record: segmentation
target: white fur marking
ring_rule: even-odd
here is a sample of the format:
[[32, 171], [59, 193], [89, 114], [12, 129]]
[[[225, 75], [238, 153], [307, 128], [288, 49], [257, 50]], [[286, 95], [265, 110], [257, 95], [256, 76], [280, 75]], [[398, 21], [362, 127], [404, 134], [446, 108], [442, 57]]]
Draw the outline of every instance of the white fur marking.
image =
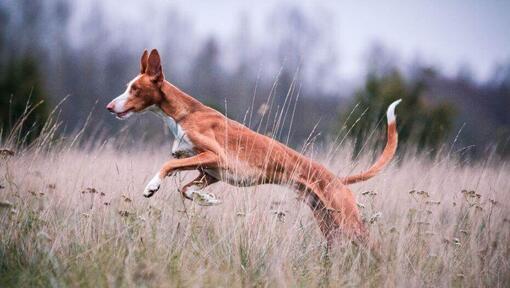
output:
[[[131, 87], [135, 81], [139, 79], [142, 76], [137, 76], [132, 80], [128, 83], [127, 87], [124, 93], [112, 100], [113, 106], [113, 111], [116, 113], [121, 113], [125, 111], [125, 104], [127, 101], [130, 95], [130, 91]], [[132, 113], [129, 113], [120, 119], [125, 119], [132, 115]]]
[[143, 193], [145, 197], [151, 197], [155, 192], [159, 190], [161, 183], [161, 179], [158, 172], [151, 180], [150, 180]]
[[387, 120], [388, 124], [396, 121], [395, 110], [396, 106], [403, 100], [399, 99], [390, 104], [390, 105], [387, 110]]
[[196, 154], [193, 149], [194, 146], [186, 134], [183, 128], [177, 123], [176, 123], [174, 119], [162, 111], [159, 107], [155, 106], [151, 106], [148, 110], [154, 113], [164, 121], [173, 135], [175, 139], [172, 148], [172, 153], [184, 153], [190, 156]]

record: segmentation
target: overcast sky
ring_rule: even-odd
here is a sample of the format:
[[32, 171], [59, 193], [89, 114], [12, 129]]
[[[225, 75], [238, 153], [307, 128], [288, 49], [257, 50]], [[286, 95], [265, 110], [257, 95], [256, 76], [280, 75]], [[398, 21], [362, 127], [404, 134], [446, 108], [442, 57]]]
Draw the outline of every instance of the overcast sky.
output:
[[[402, 61], [409, 62], [419, 58], [438, 67], [444, 72], [451, 75], [455, 74], [461, 65], [469, 65], [477, 79], [483, 79], [487, 77], [496, 63], [510, 62], [510, 1], [503, 0], [395, 1], [318, 1], [307, 0], [290, 2], [308, 9], [323, 11], [331, 15], [334, 25], [328, 33], [337, 39], [339, 52], [341, 59], [341, 72], [344, 78], [357, 78], [363, 72], [365, 57], [368, 47], [377, 41], [399, 54]], [[273, 7], [283, 1], [275, 0], [253, 1], [219, 0], [214, 1], [175, 1], [174, 5], [193, 21], [195, 30], [202, 34], [213, 33], [220, 37], [233, 33], [239, 20], [239, 11], [249, 15], [252, 23], [258, 31], [264, 31], [261, 24]]]

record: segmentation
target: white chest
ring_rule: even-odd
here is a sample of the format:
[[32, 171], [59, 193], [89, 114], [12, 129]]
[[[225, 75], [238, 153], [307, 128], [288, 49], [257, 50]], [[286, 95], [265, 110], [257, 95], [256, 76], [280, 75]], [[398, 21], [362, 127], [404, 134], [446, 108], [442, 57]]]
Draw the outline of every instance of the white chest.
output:
[[189, 157], [195, 155], [194, 146], [186, 134], [184, 129], [177, 123], [176, 123], [174, 119], [167, 115], [157, 107], [151, 107], [150, 111], [154, 113], [164, 121], [173, 135], [175, 139], [172, 146], [172, 154], [178, 158]]

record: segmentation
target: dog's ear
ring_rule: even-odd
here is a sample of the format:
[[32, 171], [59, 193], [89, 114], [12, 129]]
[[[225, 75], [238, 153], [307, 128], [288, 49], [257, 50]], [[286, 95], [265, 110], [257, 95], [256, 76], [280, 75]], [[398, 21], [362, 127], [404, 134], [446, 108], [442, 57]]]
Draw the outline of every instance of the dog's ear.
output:
[[147, 68], [148, 62], [148, 53], [147, 49], [144, 49], [143, 53], [141, 57], [140, 73], [143, 74], [144, 74]]
[[148, 57], [148, 63], [147, 68], [145, 72], [151, 79], [151, 81], [155, 82], [159, 82], [163, 81], [164, 78], [162, 69], [160, 57], [158, 52], [157, 49], [153, 49]]

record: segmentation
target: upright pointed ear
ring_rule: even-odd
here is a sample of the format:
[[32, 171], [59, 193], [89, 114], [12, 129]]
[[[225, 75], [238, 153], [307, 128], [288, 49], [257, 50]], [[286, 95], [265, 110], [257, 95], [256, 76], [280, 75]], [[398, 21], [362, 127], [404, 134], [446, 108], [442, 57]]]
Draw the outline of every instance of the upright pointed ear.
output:
[[163, 81], [164, 78], [162, 69], [160, 57], [158, 51], [155, 49], [153, 49], [148, 57], [148, 65], [146, 70], [145, 73], [150, 76], [151, 80], [154, 82], [159, 82]]
[[144, 74], [147, 68], [148, 62], [148, 53], [147, 49], [144, 49], [144, 51], [141, 57], [141, 61], [140, 72], [142, 74]]

